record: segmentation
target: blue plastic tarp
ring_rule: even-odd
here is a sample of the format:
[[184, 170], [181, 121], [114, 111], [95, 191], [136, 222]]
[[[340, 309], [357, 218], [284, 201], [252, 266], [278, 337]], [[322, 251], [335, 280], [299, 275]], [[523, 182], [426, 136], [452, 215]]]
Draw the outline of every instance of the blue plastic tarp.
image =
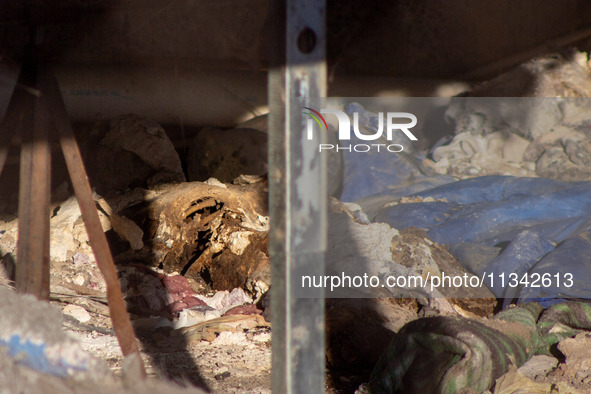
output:
[[[502, 176], [484, 176], [458, 181], [453, 177], [435, 174], [421, 164], [425, 156], [399, 132], [390, 143], [398, 143], [405, 146], [404, 151], [397, 154], [378, 152], [365, 153], [342, 151], [345, 175], [341, 200], [358, 202], [372, 221], [387, 223], [397, 229], [413, 226], [425, 229], [432, 240], [444, 245], [471, 273], [490, 279], [486, 282], [495, 295], [510, 300], [537, 300], [546, 303], [554, 299], [572, 298], [591, 299], [591, 182], [563, 182], [551, 179]], [[374, 134], [379, 127], [378, 115], [368, 111], [359, 103], [351, 103], [344, 109], [350, 115], [357, 113], [360, 127]], [[394, 203], [402, 197], [419, 197], [416, 203]]]
[[446, 246], [467, 269], [478, 275], [484, 275], [493, 279], [488, 285], [496, 296], [523, 300], [561, 298], [591, 298], [591, 182], [568, 183], [542, 178], [525, 178], [502, 176], [485, 176], [450, 183], [417, 193], [413, 196], [425, 198], [430, 197], [436, 201], [401, 204], [385, 207], [376, 214], [374, 221], [387, 223], [396, 228], [414, 226], [425, 229], [432, 240]]

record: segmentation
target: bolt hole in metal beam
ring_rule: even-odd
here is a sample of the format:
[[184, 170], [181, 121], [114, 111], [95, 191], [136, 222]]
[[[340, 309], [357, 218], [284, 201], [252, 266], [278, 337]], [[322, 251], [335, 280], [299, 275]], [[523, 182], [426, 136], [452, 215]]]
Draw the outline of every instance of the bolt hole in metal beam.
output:
[[297, 40], [297, 44], [299, 51], [305, 54], [309, 54], [315, 49], [317, 40], [315, 32], [310, 28], [306, 26], [299, 34]]

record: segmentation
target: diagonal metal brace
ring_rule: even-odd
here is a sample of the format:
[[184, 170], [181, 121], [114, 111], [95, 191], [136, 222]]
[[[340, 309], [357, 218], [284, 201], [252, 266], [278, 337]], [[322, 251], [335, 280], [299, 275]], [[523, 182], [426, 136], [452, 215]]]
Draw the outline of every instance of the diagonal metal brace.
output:
[[58, 82], [47, 65], [42, 70], [40, 77], [40, 87], [48, 106], [52, 111], [60, 142], [68, 170], [79, 205], [90, 243], [99, 268], [105, 279], [107, 288], [107, 298], [113, 327], [124, 356], [132, 354], [138, 354], [138, 359], [141, 364], [141, 371], [145, 378], [145, 373], [138, 346], [122, 295], [115, 266], [106, 237], [102, 228], [87, 175], [73, 130], [68, 118], [64, 102], [60, 92]]

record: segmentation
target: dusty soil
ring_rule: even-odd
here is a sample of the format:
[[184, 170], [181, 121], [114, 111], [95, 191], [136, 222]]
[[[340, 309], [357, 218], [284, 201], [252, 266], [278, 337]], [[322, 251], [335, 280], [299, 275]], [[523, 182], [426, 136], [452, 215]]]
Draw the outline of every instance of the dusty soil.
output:
[[[270, 393], [271, 349], [271, 331], [269, 326], [260, 315], [258, 324], [253, 317], [254, 322], [238, 325], [220, 324], [206, 335], [202, 332], [195, 333], [183, 328], [157, 327], [157, 322], [162, 323], [166, 318], [149, 318], [133, 314], [131, 318], [140, 343], [141, 355], [149, 378], [168, 379], [186, 386], [196, 386], [218, 393]], [[123, 357], [108, 316], [108, 310], [101, 295], [79, 294], [91, 292], [73, 283], [78, 278], [87, 277], [100, 279], [98, 284], [89, 287], [101, 288], [100, 275], [95, 265], [86, 264], [80, 268], [65, 264], [54, 264], [52, 272], [52, 302], [65, 312], [64, 330], [81, 343], [83, 349], [106, 362], [111, 370], [117, 375], [122, 375]], [[71, 308], [75, 304], [79, 308]]]

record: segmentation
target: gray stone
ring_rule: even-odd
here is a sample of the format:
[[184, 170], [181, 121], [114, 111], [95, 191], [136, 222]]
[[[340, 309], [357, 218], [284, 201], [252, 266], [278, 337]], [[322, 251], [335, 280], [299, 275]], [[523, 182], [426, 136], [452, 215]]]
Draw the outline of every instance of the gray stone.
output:
[[190, 181], [204, 181], [211, 177], [218, 179], [223, 182], [230, 182], [241, 174], [252, 175], [264, 175], [267, 171], [267, 137], [265, 133], [255, 129], [239, 128], [228, 130], [223, 130], [209, 127], [200, 131], [195, 138], [188, 154], [188, 177]]
[[523, 375], [530, 379], [534, 379], [538, 376], [545, 376], [551, 371], [558, 365], [558, 360], [553, 357], [545, 355], [535, 355], [517, 370]]

